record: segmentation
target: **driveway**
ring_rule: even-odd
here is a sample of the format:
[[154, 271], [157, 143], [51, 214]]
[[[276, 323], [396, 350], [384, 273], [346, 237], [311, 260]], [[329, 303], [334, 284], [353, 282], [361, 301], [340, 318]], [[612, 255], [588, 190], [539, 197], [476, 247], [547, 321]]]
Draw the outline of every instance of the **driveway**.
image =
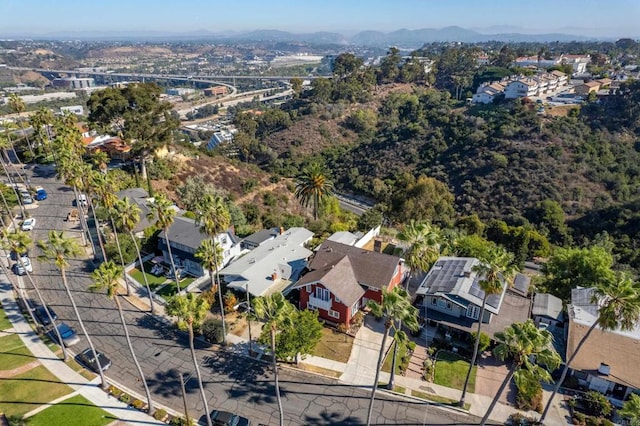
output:
[[[483, 357], [479, 356], [475, 387], [475, 393], [486, 396], [493, 397], [497, 392], [508, 372], [508, 366], [498, 360], [493, 356], [489, 356]], [[516, 395], [516, 388], [515, 384], [512, 380], [507, 389], [500, 397], [499, 402], [513, 406], [515, 405]]]

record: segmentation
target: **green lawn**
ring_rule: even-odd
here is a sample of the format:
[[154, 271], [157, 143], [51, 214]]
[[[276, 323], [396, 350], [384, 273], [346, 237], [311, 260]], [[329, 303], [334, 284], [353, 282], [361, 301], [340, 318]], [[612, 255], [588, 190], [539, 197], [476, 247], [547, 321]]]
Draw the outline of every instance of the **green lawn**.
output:
[[[437, 355], [437, 360], [435, 366], [434, 383], [452, 388], [461, 390], [469, 367], [469, 362], [457, 354], [445, 351], [440, 351]], [[475, 389], [475, 383], [477, 366], [473, 366], [472, 373], [469, 382], [468, 391], [473, 393]]]
[[11, 370], [36, 360], [17, 334], [5, 335], [7, 336], [0, 337], [0, 369], [5, 370]]
[[[401, 361], [403, 356], [405, 356], [407, 349], [405, 345], [399, 345], [398, 347], [396, 359], [396, 365], [395, 374], [401, 374]], [[392, 345], [386, 357], [382, 367], [382, 371], [387, 373], [391, 372], [391, 369], [393, 357], [393, 345]]]
[[[4, 412], [7, 416], [21, 416], [41, 405], [61, 397], [72, 392], [70, 387], [62, 383], [43, 366], [38, 366], [20, 375], [4, 379], [0, 381], [0, 411]], [[60, 423], [50, 423], [51, 425], [56, 424], [68, 424], [65, 422]]]
[[8, 329], [12, 327], [12, 325], [3, 309], [0, 309], [0, 331]]
[[354, 338], [343, 333], [337, 332], [332, 329], [327, 327], [323, 327], [321, 339], [313, 350], [312, 355], [345, 363], [349, 360], [353, 344]]
[[[158, 276], [148, 273], [144, 273], [146, 274], [149, 285], [152, 289], [164, 283], [168, 279], [164, 275]], [[136, 268], [132, 268], [128, 274], [135, 279], [135, 280], [142, 285], [144, 285], [144, 278], [142, 272]]]
[[77, 426], [91, 425], [100, 426], [109, 424], [118, 419], [107, 412], [96, 406], [80, 395], [76, 395], [66, 400], [62, 401], [48, 408], [29, 418], [28, 426], [45, 426], [56, 425]]

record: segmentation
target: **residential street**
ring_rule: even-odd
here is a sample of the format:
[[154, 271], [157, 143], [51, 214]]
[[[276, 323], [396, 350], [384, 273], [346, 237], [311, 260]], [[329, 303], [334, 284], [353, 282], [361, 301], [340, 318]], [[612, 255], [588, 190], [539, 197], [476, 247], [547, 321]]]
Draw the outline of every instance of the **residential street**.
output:
[[[203, 346], [198, 348], [210, 409], [222, 409], [243, 414], [256, 423], [278, 424], [277, 406], [270, 371], [270, 365]], [[193, 371], [186, 335], [125, 303], [125, 313], [136, 352], [144, 370], [155, 401], [183, 413], [179, 374], [190, 375]], [[280, 371], [286, 425], [364, 424], [369, 397], [367, 389], [322, 377], [284, 368]], [[126, 345], [120, 320], [113, 304], [105, 295], [90, 292], [89, 262], [85, 260], [71, 260], [68, 275], [76, 302], [97, 348], [105, 353], [114, 363], [107, 373], [108, 378], [136, 392], [142, 396], [144, 392]], [[373, 424], [421, 425], [426, 424], [472, 424], [474, 420], [463, 414], [426, 404], [420, 400], [400, 399], [384, 394], [377, 394]], [[73, 191], [51, 177], [45, 178], [41, 168], [29, 171], [32, 184], [44, 187], [50, 196], [29, 213], [37, 219], [37, 226], [31, 233], [34, 240], [45, 239], [50, 229], [63, 230], [79, 237], [79, 223], [73, 224], [63, 221], [72, 207]], [[34, 278], [61, 321], [67, 322], [80, 334], [80, 329], [62, 286], [59, 272], [54, 265], [34, 262]], [[198, 391], [196, 381], [194, 377], [186, 383], [189, 416], [201, 416], [205, 415]], [[87, 347], [85, 338], [71, 349], [76, 353]], [[39, 250], [33, 247], [31, 257], [35, 260]]]

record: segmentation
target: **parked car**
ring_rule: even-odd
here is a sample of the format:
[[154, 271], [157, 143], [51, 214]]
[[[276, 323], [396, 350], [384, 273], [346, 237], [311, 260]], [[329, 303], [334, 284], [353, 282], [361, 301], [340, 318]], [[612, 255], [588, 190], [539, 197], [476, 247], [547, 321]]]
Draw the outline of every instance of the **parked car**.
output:
[[46, 200], [48, 196], [46, 190], [42, 189], [38, 189], [36, 192], [35, 196], [35, 200], [39, 201]]
[[[15, 261], [19, 260], [18, 259], [18, 254], [15, 250], [11, 250], [9, 257], [10, 257], [10, 260]], [[22, 258], [28, 257], [28, 250], [21, 254], [21, 257], [24, 257]]]
[[163, 274], [164, 272], [164, 268], [163, 266], [159, 264], [155, 264], [152, 268], [150, 272], [155, 276], [159, 276]]
[[29, 258], [27, 257], [22, 257], [20, 261], [16, 262], [12, 267], [13, 272], [17, 275], [21, 275], [20, 276], [24, 275], [28, 272], [29, 273], [33, 272], [33, 267]]
[[211, 413], [210, 417], [214, 425], [221, 426], [250, 426], [250, 422], [247, 418], [225, 411], [215, 410]]
[[[79, 337], [75, 331], [71, 327], [65, 323], [59, 323], [57, 326], [58, 331], [65, 347], [69, 347], [75, 345], [80, 341]], [[55, 340], [57, 340], [57, 335], [54, 330], [51, 330], [49, 334]]]
[[83, 207], [87, 207], [88, 206], [87, 195], [82, 193], [78, 195], [78, 199], [75, 201], [76, 205], [79, 205]]
[[34, 201], [30, 194], [26, 193], [21, 193], [21, 196], [23, 204], [27, 205], [35, 203], [34, 202]]
[[46, 326], [50, 325], [51, 323], [50, 319], [48, 314], [47, 316], [47, 309], [53, 321], [57, 320], [57, 316], [51, 307], [46, 307], [41, 305], [34, 308], [34, 314], [37, 320], [41, 325]]
[[25, 220], [24, 220], [21, 225], [22, 231], [32, 231], [34, 228], [36, 223], [36, 219], [34, 218], [29, 218]]
[[233, 306], [233, 310], [235, 311], [242, 312], [246, 312], [248, 311], [253, 312], [253, 308], [250, 306], [249, 305], [247, 301], [243, 301]]
[[[181, 279], [184, 273], [184, 270], [181, 268], [176, 268], [176, 277], [179, 281]], [[169, 268], [165, 274], [165, 277], [172, 279], [175, 279], [174, 276], [172, 268]]]
[[84, 365], [93, 371], [99, 374], [98, 363], [103, 371], [106, 371], [111, 365], [111, 360], [105, 356], [102, 352], [96, 351], [96, 353], [99, 363], [97, 362], [90, 347], [84, 350], [77, 356], [79, 361]]

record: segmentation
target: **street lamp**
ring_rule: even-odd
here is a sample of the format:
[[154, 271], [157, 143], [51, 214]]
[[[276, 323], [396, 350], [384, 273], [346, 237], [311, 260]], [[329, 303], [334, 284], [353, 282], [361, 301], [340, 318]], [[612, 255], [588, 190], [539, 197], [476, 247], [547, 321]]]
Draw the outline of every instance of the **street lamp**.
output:
[[251, 307], [249, 294], [248, 289], [248, 282], [245, 286], [246, 297], [247, 301], [247, 318], [249, 334], [249, 346], [248, 350], [249, 356], [253, 356], [252, 344], [251, 323]]

